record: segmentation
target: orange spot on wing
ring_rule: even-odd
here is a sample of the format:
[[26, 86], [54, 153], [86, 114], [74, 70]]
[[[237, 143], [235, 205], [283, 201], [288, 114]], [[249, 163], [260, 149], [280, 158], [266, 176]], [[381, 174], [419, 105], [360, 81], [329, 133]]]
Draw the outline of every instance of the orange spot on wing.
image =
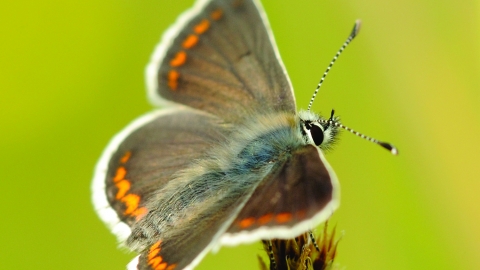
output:
[[178, 71], [174, 70], [170, 70], [168, 74], [168, 85], [172, 90], [176, 90], [178, 86], [178, 82], [180, 75]]
[[206, 19], [203, 19], [201, 22], [194, 26], [193, 31], [197, 34], [202, 34], [207, 31], [210, 26], [210, 22]]
[[140, 198], [138, 195], [134, 194], [128, 194], [121, 199], [121, 201], [125, 203], [126, 207], [126, 209], [124, 212], [125, 215], [129, 215], [133, 213], [138, 207], [139, 206]]
[[223, 15], [223, 11], [221, 9], [217, 9], [212, 12], [211, 13], [211, 18], [214, 20], [219, 20]]
[[258, 223], [261, 225], [268, 223], [273, 219], [273, 214], [267, 214], [263, 216], [258, 219]]
[[126, 163], [129, 159], [131, 155], [131, 152], [129, 151], [128, 150], [120, 160], [121, 163]]
[[155, 268], [162, 262], [162, 257], [158, 256], [159, 257], [155, 257], [150, 259], [150, 254], [149, 257], [148, 264]]
[[165, 262], [163, 263], [162, 263], [155, 267], [155, 270], [165, 270], [167, 268], [168, 264]]
[[115, 183], [115, 184], [118, 189], [116, 196], [116, 199], [120, 199], [125, 196], [126, 192], [127, 193], [131, 186], [130, 182], [127, 180], [122, 180], [120, 181]]
[[159, 255], [159, 253], [161, 249], [161, 240], [151, 246], [149, 250], [148, 257], [148, 263], [153, 269], [158, 270], [164, 270], [169, 269], [167, 270], [172, 270], [177, 266], [174, 264], [170, 265], [166, 262], [163, 261], [163, 257]]
[[184, 51], [179, 51], [170, 62], [170, 65], [173, 67], [177, 67], [182, 65], [186, 62], [187, 56], [186, 52]]
[[160, 249], [160, 246], [162, 241], [160, 240], [158, 241], [153, 245], [150, 247], [150, 251], [157, 249]]
[[[127, 170], [124, 166], [120, 166], [117, 170], [115, 175], [113, 181], [118, 190], [114, 198], [124, 203], [126, 210], [124, 211], [124, 215], [129, 215], [134, 217], [138, 220], [145, 216], [148, 211], [146, 207], [139, 207], [140, 201], [140, 196], [136, 194], [128, 193], [131, 188], [132, 182], [124, 178], [127, 174]], [[132, 154], [131, 151], [127, 151], [120, 159], [120, 163], [124, 164], [128, 162]]]
[[255, 222], [255, 218], [251, 217], [249, 218], [244, 219], [239, 222], [239, 226], [242, 228], [246, 228], [252, 226]]
[[[152, 259], [156, 257], [160, 251], [160, 249], [158, 248], [156, 249], [150, 250], [149, 255], [148, 253], [148, 258], [149, 262], [153, 260]], [[161, 259], [161, 255], [159, 258]]]
[[115, 182], [117, 182], [124, 179], [125, 176], [127, 172], [128, 171], [124, 168], [126, 167], [120, 166], [117, 170], [113, 180]]
[[279, 213], [281, 214], [277, 214], [275, 218], [277, 222], [282, 223], [283, 223], [287, 222], [291, 220], [292, 216], [290, 213]]
[[132, 216], [135, 216], [137, 221], [144, 217], [147, 212], [148, 212], [147, 208], [143, 207], [141, 207], [137, 209], [132, 213]]
[[177, 264], [174, 264], [169, 266], [165, 269], [167, 270], [171, 270], [175, 269], [176, 265]]
[[196, 35], [192, 34], [188, 36], [187, 37], [183, 42], [182, 45], [183, 48], [188, 49], [192, 48], [193, 47], [198, 43], [199, 37]]

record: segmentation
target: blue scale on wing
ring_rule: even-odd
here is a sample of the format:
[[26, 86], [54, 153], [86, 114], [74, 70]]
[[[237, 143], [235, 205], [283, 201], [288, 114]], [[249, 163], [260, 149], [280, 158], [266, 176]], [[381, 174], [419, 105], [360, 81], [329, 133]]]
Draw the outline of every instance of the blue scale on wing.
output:
[[236, 162], [232, 166], [229, 173], [234, 175], [237, 174], [242, 175], [250, 171], [259, 169], [278, 159], [281, 155], [287, 153], [287, 149], [286, 145], [281, 145], [279, 142], [280, 137], [287, 135], [291, 129], [286, 127], [280, 129], [276, 129], [265, 134], [250, 142], [237, 156]]

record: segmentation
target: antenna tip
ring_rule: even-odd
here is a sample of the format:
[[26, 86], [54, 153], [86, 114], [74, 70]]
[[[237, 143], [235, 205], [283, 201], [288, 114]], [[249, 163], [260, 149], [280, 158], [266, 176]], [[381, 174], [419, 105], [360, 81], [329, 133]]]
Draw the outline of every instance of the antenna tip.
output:
[[379, 145], [388, 150], [394, 155], [398, 155], [399, 153], [397, 148], [391, 144], [383, 142], [379, 142]]
[[361, 26], [361, 20], [359, 19], [358, 18], [355, 22], [355, 24], [351, 34], [352, 39], [353, 38], [359, 33]]

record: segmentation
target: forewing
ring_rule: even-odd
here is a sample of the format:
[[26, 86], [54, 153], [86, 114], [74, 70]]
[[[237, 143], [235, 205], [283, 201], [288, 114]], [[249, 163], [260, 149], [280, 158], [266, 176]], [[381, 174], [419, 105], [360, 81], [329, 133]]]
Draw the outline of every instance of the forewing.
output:
[[222, 238], [221, 243], [225, 245], [234, 245], [247, 242], [252, 242], [262, 239], [282, 238], [287, 239], [295, 237], [313, 228], [330, 217], [339, 204], [339, 185], [335, 175], [319, 149], [311, 145], [307, 145], [297, 150], [293, 151], [291, 156], [283, 162], [278, 164], [256, 189]]
[[261, 111], [286, 111], [295, 113], [295, 103], [291, 85], [278, 53], [266, 16], [259, 2], [255, 0], [214, 0], [212, 1], [197, 1], [194, 7], [179, 17], [176, 23], [166, 32], [157, 48], [147, 69], [147, 82], [151, 101], [155, 104], [165, 104], [165, 101], [171, 101], [206, 111], [233, 122], [240, 121], [251, 113]]
[[226, 130], [221, 126], [218, 118], [196, 111], [188, 109], [171, 109], [155, 111], [136, 120], [115, 136], [107, 147], [97, 165], [92, 186], [94, 206], [100, 217], [111, 229], [121, 242], [131, 234], [130, 226], [148, 212], [145, 205], [155, 191], [161, 189], [171, 178], [176, 173], [186, 168], [191, 162], [200, 157], [215, 143], [221, 142], [226, 134]]

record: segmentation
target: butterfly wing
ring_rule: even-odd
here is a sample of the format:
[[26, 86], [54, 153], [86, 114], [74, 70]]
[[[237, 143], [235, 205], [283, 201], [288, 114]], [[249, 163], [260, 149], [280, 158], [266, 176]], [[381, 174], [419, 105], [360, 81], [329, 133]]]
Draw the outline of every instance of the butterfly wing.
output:
[[179, 17], [178, 21], [166, 32], [152, 57], [151, 63], [147, 66], [147, 83], [150, 100], [155, 104], [160, 105], [170, 102], [178, 103], [206, 111], [233, 122], [240, 120], [251, 113], [265, 110], [295, 112], [295, 103], [292, 87], [280, 58], [264, 12], [259, 2], [255, 0], [213, 0], [211, 1], [197, 1], [194, 7]]
[[[183, 185], [177, 186], [175, 195], [173, 199], [163, 196], [155, 206], [151, 207], [152, 211], [136, 224], [132, 235], [129, 239], [133, 247], [143, 251], [131, 264], [130, 269], [165, 269], [169, 267], [177, 269], [192, 269], [213, 248], [218, 245], [218, 240], [240, 210], [246, 199], [251, 194], [252, 188], [239, 192], [234, 192], [225, 185], [220, 184], [224, 181], [222, 174], [213, 172], [204, 174], [189, 180], [192, 189], [184, 189]], [[167, 188], [161, 193], [172, 194]], [[135, 246], [144, 243], [149, 243], [145, 246]], [[179, 210], [174, 213], [173, 208]], [[197, 184], [203, 185], [199, 188]]]
[[225, 137], [227, 132], [224, 125], [220, 126], [221, 121], [217, 118], [198, 111], [185, 108], [181, 109], [168, 109], [152, 112], [136, 120], [115, 136], [105, 150], [96, 167], [92, 189], [94, 206], [100, 217], [118, 238], [122, 242], [131, 234], [130, 226], [147, 213], [145, 205], [155, 191], [160, 189], [170, 180], [172, 175], [186, 168], [191, 162], [200, 157], [215, 143], [221, 142]]
[[227, 231], [222, 237], [221, 243], [225, 245], [233, 245], [265, 239], [281, 238], [286, 239], [293, 238], [313, 228], [333, 214], [333, 211], [339, 206], [339, 185], [335, 174], [323, 156], [322, 152], [316, 147], [311, 145], [306, 145], [293, 151], [290, 158], [278, 163], [268, 176], [264, 178], [238, 214]]
[[[266, 173], [237, 173], [240, 162], [225, 172], [212, 170], [206, 172], [188, 176], [188, 183], [193, 189], [182, 189], [182, 185], [175, 184], [176, 191], [172, 192], [165, 188], [159, 196], [157, 206], [149, 207], [154, 210], [136, 224], [140, 229], [135, 231], [130, 240], [134, 242], [143, 237], [154, 240], [141, 247], [142, 252], [131, 264], [131, 269], [168, 269], [168, 267], [182, 269], [192, 269], [208, 251], [220, 245], [231, 245], [275, 238], [292, 238], [316, 226], [320, 220], [324, 220], [338, 207], [338, 186], [335, 176], [328, 166], [323, 163], [321, 153], [313, 146], [303, 146], [293, 151], [289, 157], [278, 155], [271, 156], [253, 166], [260, 172], [267, 166]], [[179, 207], [178, 212], [173, 213], [172, 209], [182, 205], [186, 198], [194, 198], [196, 200], [188, 200], [188, 212]], [[157, 218], [165, 211], [171, 214], [169, 218], [170, 226], [166, 226], [165, 218]], [[267, 159], [278, 158], [278, 162], [272, 165]], [[256, 148], [253, 141], [246, 149]], [[174, 181], [182, 182], [182, 176]], [[165, 196], [168, 194], [175, 194], [175, 196]], [[253, 182], [245, 186], [248, 181]]]

